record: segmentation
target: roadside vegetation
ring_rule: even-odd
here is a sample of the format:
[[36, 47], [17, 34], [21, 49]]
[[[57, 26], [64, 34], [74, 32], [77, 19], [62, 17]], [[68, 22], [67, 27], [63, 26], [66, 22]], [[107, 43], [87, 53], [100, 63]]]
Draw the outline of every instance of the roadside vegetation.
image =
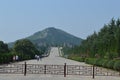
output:
[[16, 61], [12, 58], [15, 57], [17, 55], [18, 56], [18, 60], [17, 61], [27, 60], [30, 59], [34, 59], [35, 55], [42, 55], [45, 51], [46, 47], [43, 47], [38, 49], [38, 47], [37, 47], [30, 41], [26, 39], [24, 39], [16, 41], [15, 46], [14, 44], [13, 48], [9, 49], [7, 44], [2, 41], [0, 41], [0, 64], [11, 63], [9, 62], [14, 62]]
[[114, 18], [112, 19], [111, 19], [110, 23], [104, 25], [102, 29], [98, 32], [95, 32], [91, 35], [86, 38], [88, 39], [83, 40], [80, 46], [75, 46], [71, 48], [65, 47], [63, 48], [64, 56], [67, 55], [69, 59], [71, 59], [79, 61], [85, 62], [89, 64], [94, 64], [94, 65], [103, 67], [112, 69], [120, 71], [120, 19], [115, 20]]

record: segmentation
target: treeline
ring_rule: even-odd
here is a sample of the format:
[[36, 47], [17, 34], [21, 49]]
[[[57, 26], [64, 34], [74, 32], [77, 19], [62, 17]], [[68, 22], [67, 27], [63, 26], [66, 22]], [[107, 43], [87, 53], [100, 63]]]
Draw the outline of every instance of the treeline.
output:
[[0, 64], [2, 64], [12, 62], [14, 61], [13, 58], [14, 57], [17, 55], [19, 59], [18, 58], [19, 61], [24, 60], [33, 59], [36, 54], [38, 55], [42, 55], [45, 51], [46, 48], [45, 47], [40, 50], [41, 49], [38, 50], [34, 44], [30, 41], [26, 39], [21, 39], [23, 40], [17, 40], [14, 46], [12, 47], [14, 48], [9, 49], [7, 44], [2, 41], [0, 41]]
[[109, 24], [105, 25], [104, 26], [98, 33], [94, 32], [94, 34], [90, 35], [92, 36], [87, 37], [87, 39], [83, 41], [81, 46], [80, 47], [81, 51], [80, 49], [80, 53], [86, 54], [86, 56], [93, 57], [98, 57], [111, 59], [115, 58], [120, 57], [120, 19], [115, 20], [113, 19], [112, 19]]
[[[116, 60], [120, 59], [120, 19], [115, 20], [114, 17], [110, 22], [109, 24], [105, 24], [102, 29], [98, 32], [94, 32], [92, 35], [88, 36], [86, 40], [83, 40], [81, 45], [79, 46], [78, 46], [71, 48], [64, 48], [63, 50], [66, 56], [67, 54], [69, 58], [72, 58], [74, 56], [78, 56], [84, 58], [96, 58], [101, 60], [105, 59], [106, 60], [114, 60], [118, 59]], [[88, 60], [87, 62], [89, 62]]]
[[[2, 41], [0, 41], [0, 63], [6, 63], [10, 61], [11, 61], [11, 54], [9, 48], [8, 50], [8, 45], [6, 44]], [[9, 59], [8, 57], [9, 55]]]

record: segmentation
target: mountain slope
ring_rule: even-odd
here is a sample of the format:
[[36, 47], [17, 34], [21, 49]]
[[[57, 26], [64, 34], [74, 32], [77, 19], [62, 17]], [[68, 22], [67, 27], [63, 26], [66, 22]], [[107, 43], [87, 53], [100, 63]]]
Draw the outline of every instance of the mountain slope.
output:
[[28, 37], [25, 38], [28, 39], [32, 41], [32, 42], [38, 46], [44, 46], [49, 45], [51, 46], [62, 45], [60, 46], [65, 45], [69, 46], [76, 45], [80, 45], [80, 44], [82, 40], [83, 39], [78, 38], [74, 36], [59, 29], [53, 28], [55, 27], [49, 27], [51, 28], [47, 28], [41, 31], [37, 32], [32, 35]]

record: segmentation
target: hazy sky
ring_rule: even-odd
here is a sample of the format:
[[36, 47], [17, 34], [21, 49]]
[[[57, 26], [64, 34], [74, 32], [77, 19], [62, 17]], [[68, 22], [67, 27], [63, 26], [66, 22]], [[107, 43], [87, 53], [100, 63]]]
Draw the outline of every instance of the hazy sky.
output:
[[40, 31], [48, 27], [53, 27], [61, 29], [76, 36], [84, 39], [89, 35], [96, 31], [98, 32], [103, 26], [105, 24], [109, 23], [109, 22], [113, 17], [116, 18], [120, 18], [120, 0], [0, 0], [0, 40], [4, 41], [5, 42], [11, 42], [28, 36], [38, 31]]

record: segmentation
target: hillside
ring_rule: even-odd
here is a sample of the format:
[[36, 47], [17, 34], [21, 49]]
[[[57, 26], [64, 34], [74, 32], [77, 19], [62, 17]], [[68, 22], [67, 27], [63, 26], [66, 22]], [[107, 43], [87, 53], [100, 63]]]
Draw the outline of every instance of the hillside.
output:
[[[32, 41], [35, 45], [40, 46], [47, 46], [45, 45], [54, 46], [58, 46], [56, 45], [61, 46], [69, 46], [80, 45], [82, 40], [82, 39], [76, 37], [66, 32], [59, 29], [53, 28], [55, 27], [49, 27], [51, 28], [47, 28], [41, 31], [37, 32], [30, 36], [26, 37], [26, 39], [28, 39]], [[9, 46], [13, 46], [14, 44], [15, 43], [10, 43]]]

